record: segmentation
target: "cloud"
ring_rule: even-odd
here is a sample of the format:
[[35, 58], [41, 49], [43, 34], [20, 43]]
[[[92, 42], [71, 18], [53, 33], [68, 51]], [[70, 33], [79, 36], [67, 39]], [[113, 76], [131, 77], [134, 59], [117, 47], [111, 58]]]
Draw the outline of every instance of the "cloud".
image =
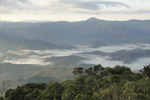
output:
[[143, 10], [141, 9], [134, 12], [135, 13], [150, 13], [150, 10]]
[[[42, 0], [37, 0], [36, 2], [32, 0], [30, 2], [27, 0], [3, 0], [2, 2], [2, 6], [3, 6], [5, 10], [12, 10], [12, 9], [16, 10], [25, 9], [32, 11], [36, 9], [39, 10], [47, 10], [53, 12], [59, 11], [62, 12], [67, 12], [71, 9], [73, 11], [79, 10], [78, 11], [80, 12], [82, 10], [88, 10], [97, 11], [103, 7], [104, 6], [109, 7], [113, 6], [111, 7], [124, 7], [128, 8], [130, 7], [126, 4], [120, 2], [106, 1], [84, 1], [62, 0], [58, 0], [52, 1], [46, 0], [40, 1]], [[5, 11], [7, 12], [9, 11]]]
[[18, 0], [18, 2], [25, 3], [31, 3], [27, 0]]
[[4, 6], [12, 6], [19, 5], [19, 3], [23, 3], [23, 4], [27, 3], [31, 3], [27, 0], [3, 0], [2, 2], [1, 0], [1, 5]]
[[106, 1], [61, 1], [65, 3], [65, 4], [69, 4], [73, 6], [71, 7], [80, 8], [78, 9], [92, 10], [98, 10], [103, 6], [107, 6], [107, 7], [111, 6], [116, 7], [114, 6], [121, 7], [122, 6], [128, 8], [130, 7], [126, 4], [120, 2]]
[[[122, 17], [122, 19], [126, 19], [127, 18], [123, 16], [125, 16], [128, 14], [133, 16], [132, 20], [133, 19], [139, 15], [141, 16], [145, 16], [141, 14], [149, 14], [150, 14], [149, 9], [150, 11], [149, 5], [150, 1], [145, 1], [137, 0], [133, 1], [129, 0], [119, 0], [121, 1], [113, 0], [96, 0], [98, 1], [92, 0], [1, 0], [1, 6], [2, 10], [1, 11], [3, 19], [4, 20], [29, 20], [54, 20], [69, 20], [69, 21], [77, 19], [78, 20], [83, 20], [84, 17], [87, 17], [84, 19], [95, 16], [96, 17], [105, 16], [102, 18], [106, 19], [107, 16], [107, 19], [121, 19], [121, 17], [119, 17], [115, 14], [120, 14], [124, 17]], [[82, 16], [82, 18], [77, 18], [78, 16]], [[149, 19], [149, 15], [146, 18]], [[110, 16], [116, 16], [114, 17], [108, 17]], [[145, 19], [145, 17], [141, 17], [143, 18]], [[130, 19], [132, 18], [127, 17]], [[68, 16], [73, 16], [71, 17]], [[77, 16], [76, 18], [74, 17]], [[11, 15], [11, 19], [10, 17]]]
[[[1, 9], [2, 13], [15, 13], [17, 10], [17, 13], [19, 9], [19, 11], [25, 9], [29, 7], [30, 3], [28, 0], [3, 0], [2, 2], [1, 0], [2, 11]], [[30, 10], [32, 10], [31, 8]]]
[[1, 6], [2, 10], [1, 8], [1, 13], [6, 14], [10, 14], [23, 13], [25, 9], [26, 10], [30, 11], [34, 10], [31, 8], [31, 2], [30, 2], [27, 0], [4, 0], [2, 1], [1, 2]]
[[[135, 10], [127, 10], [121, 11], [123, 10], [117, 11], [105, 11], [102, 13], [103, 12], [98, 13], [100, 12], [94, 14], [132, 14], [130, 15], [136, 14], [150, 14], [150, 10], [141, 9], [137, 9]], [[143, 16], [144, 16], [145, 15], [143, 15]]]

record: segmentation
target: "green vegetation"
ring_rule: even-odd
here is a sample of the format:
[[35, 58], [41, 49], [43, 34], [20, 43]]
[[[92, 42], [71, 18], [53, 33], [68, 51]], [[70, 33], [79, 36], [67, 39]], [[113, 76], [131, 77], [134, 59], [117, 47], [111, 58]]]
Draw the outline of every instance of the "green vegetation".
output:
[[150, 77], [150, 65], [146, 65], [148, 66], [144, 66], [143, 70], [140, 70], [140, 71], [149, 77]]
[[[134, 74], [128, 67], [124, 66], [120, 66], [118, 65], [113, 68], [107, 67], [105, 68], [100, 65], [96, 65], [96, 66], [85, 69], [81, 67], [75, 67], [72, 72], [75, 75], [79, 75], [73, 80], [67, 80], [63, 82], [50, 82], [49, 84], [41, 83], [29, 83], [25, 85], [17, 87], [16, 89], [10, 89], [6, 91], [4, 100], [150, 100], [150, 81], [149, 77], [150, 73], [150, 65], [149, 65], [145, 67], [141, 70], [143, 74]], [[0, 100], [3, 100], [3, 98], [1, 99], [0, 97]]]
[[[1, 22], [2, 25], [1, 32], [2, 33], [10, 37], [25, 38], [20, 40], [16, 39], [11, 40], [9, 39], [5, 39], [3, 43], [5, 42], [8, 45], [4, 45], [11, 48], [10, 49], [19, 47], [22, 48], [28, 47], [28, 49], [30, 48], [34, 49], [36, 48], [41, 49], [51, 48], [55, 48], [58, 46], [55, 44], [83, 44], [92, 45], [92, 47], [97, 47], [105, 45], [129, 44], [142, 43], [150, 43], [149, 38], [149, 34], [150, 30], [149, 25], [150, 27], [150, 20], [142, 20], [144, 21], [139, 20], [119, 21], [110, 21], [100, 20], [95, 18], [91, 18], [89, 19], [84, 21], [74, 22], [67, 22], [63, 21], [55, 22], [30, 23], [24, 22], [26, 23], [10, 22]], [[49, 44], [43, 41], [52, 42]], [[65, 45], [66, 48], [72, 48], [72, 46], [66, 47]], [[61, 45], [57, 47], [61, 48]], [[31, 40], [33, 41], [29, 40], [29, 39], [33, 39]], [[42, 40], [41, 42], [38, 40]], [[37, 41], [34, 41], [32, 40], [36, 40]]]

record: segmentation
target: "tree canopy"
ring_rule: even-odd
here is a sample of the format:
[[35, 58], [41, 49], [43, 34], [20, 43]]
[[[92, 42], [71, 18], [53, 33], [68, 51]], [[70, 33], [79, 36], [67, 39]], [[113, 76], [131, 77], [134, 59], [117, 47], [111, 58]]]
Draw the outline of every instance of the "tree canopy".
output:
[[150, 100], [150, 86], [149, 71], [150, 65], [146, 66], [142, 69], [143, 74], [136, 74], [131, 71], [131, 69], [125, 66], [120, 66], [118, 65], [113, 68], [107, 67], [105, 68], [100, 65], [94, 65], [96, 66], [85, 69], [82, 67], [75, 67], [72, 72], [75, 75], [79, 75], [73, 80], [67, 80], [62, 83], [56, 82], [52, 82], [48, 84], [42, 83], [32, 83], [17, 87], [16, 89], [10, 89], [6, 91], [5, 98], [0, 99], [1, 100]]

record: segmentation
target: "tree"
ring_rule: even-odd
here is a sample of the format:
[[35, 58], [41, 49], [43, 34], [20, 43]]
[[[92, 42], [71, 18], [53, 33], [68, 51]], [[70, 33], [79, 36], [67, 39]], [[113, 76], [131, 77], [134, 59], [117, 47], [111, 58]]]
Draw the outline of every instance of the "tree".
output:
[[1, 81], [1, 90], [3, 94], [3, 98], [5, 94], [4, 94], [6, 90], [8, 90], [9, 85], [10, 87], [10, 82], [12, 81], [9, 80], [5, 80]]
[[104, 76], [110, 74], [123, 75], [125, 74], [123, 73], [127, 73], [127, 70], [130, 75], [132, 72], [130, 68], [123, 66], [118, 65], [113, 68], [107, 67], [106, 67], [104, 71], [103, 70], [103, 74]]
[[75, 67], [72, 72], [73, 73], [75, 74], [73, 75], [77, 75], [77, 68]]
[[46, 100], [44, 99], [52, 100], [57, 99], [55, 100], [60, 100], [61, 99], [61, 95], [64, 89], [61, 85], [62, 84], [57, 83], [59, 82], [55, 82], [51, 84], [46, 88], [46, 90], [41, 94], [40, 98], [39, 96], [37, 100]]
[[76, 84], [72, 83], [71, 83], [67, 85], [66, 89], [62, 92], [61, 97], [62, 98], [58, 100], [73, 100], [77, 93], [77, 91]]
[[85, 75], [88, 76], [95, 74], [93, 72], [93, 68], [91, 67], [85, 70]]
[[75, 74], [73, 75], [80, 75], [80, 77], [83, 73], [83, 69], [85, 68], [81, 67], [76, 68], [76, 66], [72, 72], [73, 73]]
[[139, 71], [141, 72], [149, 77], [150, 77], [150, 65], [146, 65], [148, 66], [143, 66], [145, 67], [141, 70]]
[[120, 75], [111, 75], [110, 80], [111, 83], [119, 83], [120, 77]]
[[99, 75], [100, 73], [101, 72], [105, 69], [99, 64], [100, 65], [95, 65], [94, 68], [94, 73], [95, 75]]
[[0, 97], [0, 100], [4, 100], [4, 97]]
[[30, 93], [26, 95], [25, 96], [25, 100], [32, 100], [33, 95], [34, 94]]

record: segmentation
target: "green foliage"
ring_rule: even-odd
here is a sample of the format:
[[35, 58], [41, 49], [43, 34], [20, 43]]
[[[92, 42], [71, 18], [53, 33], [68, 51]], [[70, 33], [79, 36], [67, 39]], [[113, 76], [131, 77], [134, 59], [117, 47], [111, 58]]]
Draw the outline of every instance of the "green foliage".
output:
[[101, 73], [104, 69], [100, 64], [99, 65], [95, 65], [94, 67], [94, 71], [95, 75], [100, 75], [100, 71]]
[[150, 77], [150, 65], [146, 65], [148, 66], [144, 66], [144, 67], [141, 71], [141, 72], [149, 77]]
[[110, 79], [110, 83], [119, 83], [120, 77], [119, 75], [112, 75]]
[[72, 72], [73, 73], [75, 74], [73, 75], [78, 75], [79, 73], [80, 77], [83, 73], [83, 69], [85, 68], [81, 67], [76, 68], [76, 66]]
[[76, 68], [74, 68], [73, 73], [76, 75], [81, 75], [72, 80], [67, 80], [60, 84], [60, 83], [56, 82], [52, 82], [48, 84], [42, 84], [44, 83], [36, 84], [27, 84], [23, 86], [19, 87], [15, 89], [10, 89], [6, 91], [5, 99], [3, 100], [150, 100], [150, 80], [148, 76], [146, 75], [135, 74], [131, 72], [130, 68], [123, 66], [115, 66], [114, 68], [110, 68], [108, 67], [104, 69], [101, 65], [97, 65], [93, 67], [95, 68], [90, 68], [83, 70], [83, 68], [82, 67]]
[[85, 70], [85, 75], [87, 76], [94, 75], [93, 68], [91, 66], [90, 68]]
[[128, 72], [128, 74], [132, 73], [130, 69], [130, 68], [123, 66], [118, 65], [113, 68], [108, 67], [106, 68], [105, 69], [103, 73], [103, 75], [113, 74], [122, 75]]
[[52, 99], [60, 100], [61, 98], [62, 91], [65, 89], [59, 84], [60, 83], [55, 82], [49, 85], [48, 86], [44, 92], [42, 93], [40, 97], [38, 97], [38, 100], [45, 99], [54, 100]]
[[4, 98], [2, 97], [0, 97], [0, 100], [4, 100]]
[[31, 100], [29, 99], [37, 100], [34, 98], [37, 98], [43, 91], [44, 90], [46, 89], [47, 85], [48, 84], [42, 83], [37, 84], [33, 83], [29, 83], [29, 84], [24, 85], [20, 87], [20, 86], [15, 89], [11, 89], [7, 90], [5, 94], [5, 98], [8, 98], [5, 100], [9, 99], [7, 100]]
[[99, 63], [99, 65], [95, 65], [94, 68], [91, 67], [87, 69], [86, 68], [84, 72], [83, 70], [85, 69], [82, 67], [75, 68], [77, 67], [75, 67], [73, 71], [71, 72], [75, 74], [73, 75], [78, 75], [82, 76], [80, 75], [89, 76], [97, 76], [101, 74], [101, 73], [104, 69]]

